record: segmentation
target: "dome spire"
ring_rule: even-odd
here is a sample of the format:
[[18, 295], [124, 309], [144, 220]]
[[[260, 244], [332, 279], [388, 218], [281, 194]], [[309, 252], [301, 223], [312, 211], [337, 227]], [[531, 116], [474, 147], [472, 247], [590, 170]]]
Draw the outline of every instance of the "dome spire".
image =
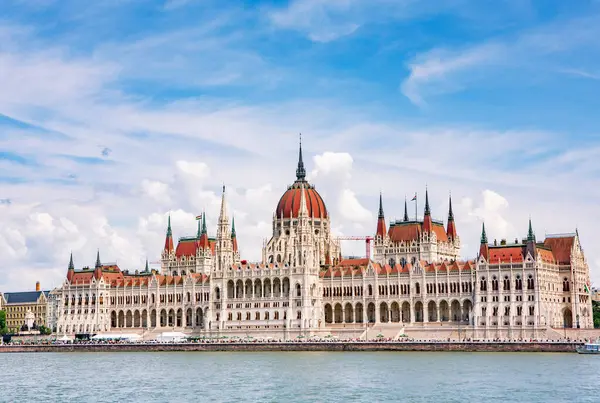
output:
[[300, 134], [299, 147], [299, 155], [298, 164], [296, 172], [297, 180], [300, 181], [304, 181], [306, 176], [306, 171], [304, 167], [302, 152], [301, 132]]

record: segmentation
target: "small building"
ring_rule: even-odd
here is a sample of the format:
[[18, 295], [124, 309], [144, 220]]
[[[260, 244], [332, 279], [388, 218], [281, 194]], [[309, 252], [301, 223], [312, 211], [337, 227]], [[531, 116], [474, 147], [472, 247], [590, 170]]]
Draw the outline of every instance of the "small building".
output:
[[26, 322], [26, 316], [29, 310], [33, 314], [34, 322], [37, 328], [41, 325], [46, 326], [47, 308], [47, 299], [49, 291], [42, 291], [40, 288], [40, 283], [36, 281], [36, 286], [35, 291], [15, 292], [4, 293], [0, 296], [2, 309], [6, 312], [6, 325], [10, 332], [18, 333]]

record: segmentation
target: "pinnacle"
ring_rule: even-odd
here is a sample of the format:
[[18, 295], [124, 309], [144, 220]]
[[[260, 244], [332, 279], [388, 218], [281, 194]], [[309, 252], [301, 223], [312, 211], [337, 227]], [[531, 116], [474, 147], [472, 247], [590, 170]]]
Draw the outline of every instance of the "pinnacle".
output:
[[298, 164], [296, 172], [297, 180], [300, 181], [304, 181], [306, 176], [306, 172], [303, 161], [302, 148], [301, 134], [300, 133], [299, 149], [299, 153]]

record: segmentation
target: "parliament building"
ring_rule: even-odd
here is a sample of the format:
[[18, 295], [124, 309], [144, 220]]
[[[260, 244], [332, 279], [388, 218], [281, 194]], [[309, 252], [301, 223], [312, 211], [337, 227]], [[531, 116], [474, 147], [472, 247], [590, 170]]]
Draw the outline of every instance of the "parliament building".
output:
[[432, 219], [427, 190], [423, 219], [409, 218], [405, 201], [403, 220], [386, 222], [381, 194], [377, 221], [372, 239], [372, 255], [365, 258], [343, 258], [338, 236], [332, 235], [329, 211], [315, 187], [307, 179], [300, 146], [295, 182], [283, 193], [274, 211], [271, 238], [263, 244], [262, 262], [252, 263], [241, 259], [234, 221], [229, 219], [225, 186], [215, 236], [209, 235], [204, 214], [199, 216], [197, 235], [174, 241], [169, 218], [161, 260], [161, 271], [146, 269], [133, 272], [122, 270], [115, 264], [103, 264], [98, 253], [94, 266], [76, 270], [72, 256], [63, 285], [52, 291], [52, 326], [59, 335], [111, 332], [138, 333], [146, 338], [168, 331], [178, 331], [194, 336], [232, 336], [283, 339], [333, 335], [341, 338], [410, 337], [428, 339], [514, 339], [553, 338], [566, 328], [593, 328], [589, 270], [577, 233], [548, 236], [542, 241], [537, 241], [530, 220], [526, 238], [489, 243], [483, 224], [479, 252], [473, 260], [462, 260], [460, 240], [450, 198], [446, 223]]

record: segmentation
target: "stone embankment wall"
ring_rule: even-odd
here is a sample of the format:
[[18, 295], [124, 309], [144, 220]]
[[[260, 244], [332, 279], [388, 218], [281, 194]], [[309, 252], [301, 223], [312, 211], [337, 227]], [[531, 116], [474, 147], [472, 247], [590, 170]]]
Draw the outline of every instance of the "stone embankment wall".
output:
[[417, 342], [383, 343], [347, 343], [343, 342], [329, 343], [304, 343], [226, 343], [202, 344], [192, 343], [170, 344], [83, 344], [29, 345], [6, 345], [0, 346], [0, 353], [17, 352], [115, 352], [122, 351], [129, 352], [152, 351], [293, 351], [446, 351], [469, 352], [574, 352], [579, 343], [473, 343], [448, 342], [426, 343]]

